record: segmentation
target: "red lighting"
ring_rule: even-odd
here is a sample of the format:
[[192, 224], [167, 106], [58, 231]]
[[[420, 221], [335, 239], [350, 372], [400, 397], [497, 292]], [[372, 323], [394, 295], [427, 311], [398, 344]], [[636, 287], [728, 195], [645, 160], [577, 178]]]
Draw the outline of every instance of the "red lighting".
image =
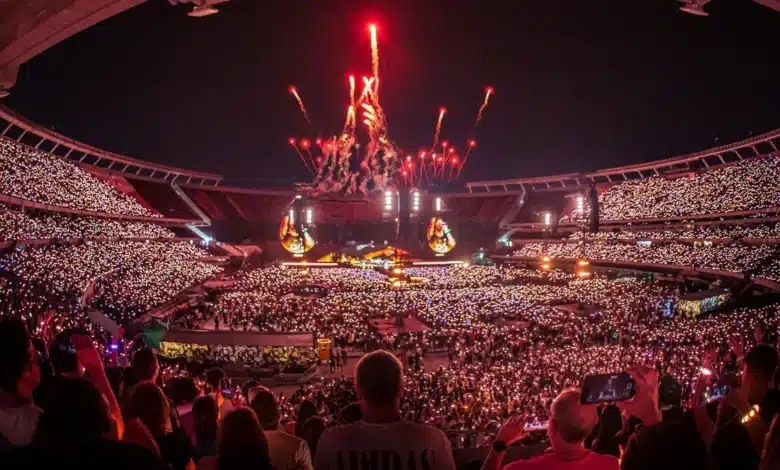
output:
[[318, 145], [318, 146], [322, 144], [322, 140], [321, 138], [317, 138], [315, 141], [316, 145]]
[[291, 94], [295, 94], [297, 91], [295, 86], [291, 86], [289, 87], [289, 91]]
[[447, 109], [443, 107], [439, 109], [440, 113], [445, 114], [446, 114], [447, 110]]
[[310, 141], [307, 139], [302, 139], [300, 143], [301, 146], [305, 149], [309, 147], [310, 145]]
[[458, 158], [456, 157], [454, 157], [451, 159], [451, 163], [454, 165], [456, 165], [458, 162]]
[[448, 147], [448, 143], [447, 141], [443, 141], [442, 143], [442, 147], [444, 148]]
[[474, 139], [468, 141], [469, 148], [470, 147], [475, 147], [477, 143]]
[[409, 161], [412, 159], [411, 155], [407, 155], [406, 160]]
[[492, 86], [488, 86], [486, 89], [486, 92], [490, 94], [493, 94], [494, 92], [494, 88]]
[[289, 145], [293, 145], [294, 147], [295, 143], [295, 138], [292, 138], [292, 137], [288, 139], [288, 143]]
[[419, 158], [424, 159], [426, 158], [426, 153], [425, 151], [421, 151], [419, 154]]
[[456, 150], [454, 148], [450, 147], [448, 152], [451, 153], [452, 153]]

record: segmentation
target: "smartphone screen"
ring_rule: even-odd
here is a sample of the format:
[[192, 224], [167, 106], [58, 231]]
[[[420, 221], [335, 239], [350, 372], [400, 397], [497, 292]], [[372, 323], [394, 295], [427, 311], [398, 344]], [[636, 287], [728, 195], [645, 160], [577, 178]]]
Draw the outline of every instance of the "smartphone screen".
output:
[[221, 393], [223, 397], [227, 399], [231, 399], [233, 394], [232, 380], [228, 378], [223, 378], [220, 385], [221, 389]]
[[523, 428], [528, 431], [532, 431], [547, 430], [549, 423], [549, 416], [536, 416], [529, 418]]
[[728, 393], [729, 389], [729, 385], [727, 383], [722, 385], [715, 385], [711, 387], [707, 396], [707, 401], [710, 402], [716, 401], [725, 398]]
[[586, 376], [582, 383], [581, 392], [581, 404], [592, 404], [608, 402], [622, 401], [630, 399], [634, 397], [636, 393], [636, 383], [627, 372], [623, 372], [615, 374], [607, 374]]

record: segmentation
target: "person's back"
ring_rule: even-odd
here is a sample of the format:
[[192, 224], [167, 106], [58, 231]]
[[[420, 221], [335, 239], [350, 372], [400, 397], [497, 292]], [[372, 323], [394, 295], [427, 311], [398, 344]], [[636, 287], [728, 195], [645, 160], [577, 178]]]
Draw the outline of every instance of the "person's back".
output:
[[402, 364], [391, 354], [384, 351], [377, 351], [363, 357], [356, 366], [357, 391], [363, 410], [363, 420], [346, 426], [329, 428], [320, 438], [315, 459], [315, 470], [367, 470], [381, 465], [399, 470], [454, 470], [455, 466], [450, 443], [443, 432], [433, 427], [407, 421], [401, 418], [399, 407], [403, 384]]
[[376, 462], [390, 462], [393, 469], [415, 470], [454, 469], [451, 446], [445, 434], [437, 428], [401, 419], [397, 421], [386, 423], [373, 423], [362, 421], [348, 425], [328, 428], [320, 438], [315, 457], [315, 470], [370, 470]]
[[528, 460], [517, 461], [507, 466], [512, 469], [533, 470], [613, 470], [617, 468], [617, 462], [613, 456], [599, 454], [588, 450], [579, 455], [572, 457], [564, 457], [551, 450], [539, 456]]
[[250, 406], [255, 413], [263, 430], [269, 448], [270, 462], [278, 470], [312, 470], [311, 455], [307, 443], [302, 439], [282, 431], [279, 427], [279, 409], [274, 394], [264, 387], [256, 387], [249, 392], [253, 397]]

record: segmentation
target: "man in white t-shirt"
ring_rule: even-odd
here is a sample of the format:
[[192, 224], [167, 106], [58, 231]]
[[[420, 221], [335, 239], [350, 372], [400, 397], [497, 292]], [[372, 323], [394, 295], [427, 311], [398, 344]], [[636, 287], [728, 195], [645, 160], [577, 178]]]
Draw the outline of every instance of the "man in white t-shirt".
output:
[[363, 357], [356, 366], [356, 383], [364, 419], [353, 424], [327, 429], [318, 442], [314, 470], [369, 470], [380, 467], [401, 470], [454, 470], [455, 466], [451, 446], [444, 433], [438, 429], [402, 419], [399, 409], [403, 385], [403, 367], [396, 357], [385, 351], [377, 351]]
[[38, 361], [38, 354], [31, 342], [25, 327], [21, 321], [11, 318], [0, 321], [0, 357], [4, 363], [0, 367], [0, 449], [11, 446], [21, 446], [30, 444], [36, 429], [39, 417], [44, 412], [32, 403], [32, 394], [40, 382], [40, 371]]
[[312, 470], [311, 454], [307, 443], [302, 439], [284, 432], [279, 427], [279, 408], [274, 394], [264, 387], [256, 387], [249, 391], [252, 398], [250, 405], [257, 416], [269, 446], [270, 458], [271, 465], [277, 470]]

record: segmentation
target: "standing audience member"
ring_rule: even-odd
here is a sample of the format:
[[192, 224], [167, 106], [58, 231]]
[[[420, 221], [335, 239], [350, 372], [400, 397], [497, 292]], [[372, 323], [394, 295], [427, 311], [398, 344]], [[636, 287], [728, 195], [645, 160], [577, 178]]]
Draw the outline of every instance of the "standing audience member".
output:
[[311, 455], [307, 443], [302, 439], [286, 433], [279, 429], [279, 410], [274, 394], [263, 387], [256, 387], [251, 406], [259, 421], [269, 445], [271, 464], [278, 470], [312, 470]]
[[141, 383], [135, 387], [127, 402], [125, 409], [125, 420], [138, 419], [146, 428], [154, 439], [159, 449], [161, 457], [174, 470], [186, 470], [195, 468], [192, 459], [194, 453], [190, 442], [185, 434], [173, 432], [173, 426], [171, 422], [171, 413], [169, 401], [160, 388], [152, 383]]
[[24, 324], [19, 320], [7, 318], [0, 321], [0, 357], [2, 361], [0, 368], [0, 450], [14, 446], [20, 446], [30, 444], [40, 417], [43, 411], [33, 404], [33, 393], [40, 382], [40, 371], [37, 351], [33, 346]]
[[623, 427], [621, 412], [615, 405], [611, 404], [605, 407], [600, 416], [597, 431], [597, 435], [590, 449], [595, 452], [605, 455], [620, 456], [620, 443], [617, 435]]
[[220, 425], [218, 439], [217, 453], [216, 457], [203, 457], [198, 465], [197, 470], [275, 470], [270, 461], [268, 442], [265, 438], [263, 431], [253, 411], [248, 408], [240, 408], [229, 413], [224, 417]]
[[294, 433], [296, 437], [302, 438], [303, 428], [304, 424], [310, 417], [317, 416], [318, 413], [316, 404], [312, 400], [306, 399], [299, 404], [294, 429]]
[[305, 421], [302, 432], [300, 437], [305, 440], [309, 447], [310, 452], [313, 459], [315, 456], [318, 443], [321, 436], [323, 434], [327, 427], [325, 420], [318, 416], [312, 416]]
[[217, 367], [213, 367], [206, 372], [206, 381], [212, 391], [208, 394], [216, 400], [220, 415], [221, 418], [234, 409], [234, 407], [230, 399], [227, 399], [223, 396], [221, 387], [223, 381], [228, 377], [222, 368]]
[[203, 396], [196, 399], [192, 409], [192, 413], [194, 424], [194, 459], [197, 464], [202, 457], [216, 455], [218, 422], [218, 410], [214, 398], [210, 396]]
[[314, 468], [318, 470], [338, 470], [344, 468], [345, 462], [352, 462], [350, 469], [355, 470], [370, 468], [371, 456], [394, 463], [394, 468], [401, 470], [423, 469], [430, 470], [455, 470], [455, 465], [451, 446], [445, 434], [440, 429], [402, 419], [400, 405], [404, 381], [402, 365], [394, 355], [385, 351], [376, 351], [363, 357], [356, 366], [356, 377], [357, 393], [363, 409], [363, 420], [350, 425], [330, 428], [324, 432], [318, 444]]
[[104, 398], [94, 384], [83, 378], [62, 378], [58, 385], [57, 393], [51, 394], [46, 405], [46, 412], [39, 418], [34, 445], [26, 447], [19, 447], [0, 456], [1, 467], [5, 470], [63, 469], [100, 470], [108, 468], [119, 470], [168, 470], [167, 466], [149, 450], [138, 446], [106, 437], [113, 433], [112, 419]]
[[[541, 456], [527, 460], [514, 461], [503, 468], [507, 470], [553, 469], [558, 470], [575, 469], [582, 470], [618, 470], [618, 461], [614, 456], [601, 455], [585, 448], [584, 442], [597, 422], [597, 413], [594, 405], [580, 405], [580, 390], [570, 389], [562, 391], [551, 405], [548, 433], [551, 448]], [[499, 470], [507, 447], [525, 437], [525, 417], [517, 416], [509, 419], [499, 431], [482, 468], [484, 470]]]

